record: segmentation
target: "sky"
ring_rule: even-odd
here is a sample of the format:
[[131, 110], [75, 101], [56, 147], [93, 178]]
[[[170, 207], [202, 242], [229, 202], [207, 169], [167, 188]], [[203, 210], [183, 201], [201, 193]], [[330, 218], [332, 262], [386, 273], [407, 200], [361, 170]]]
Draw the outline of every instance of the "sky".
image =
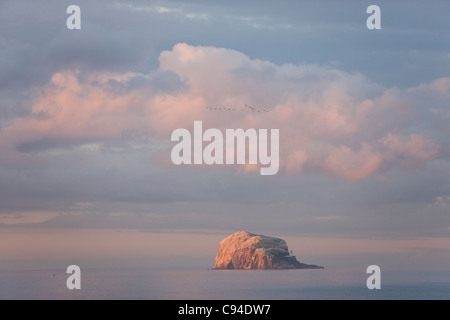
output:
[[[376, 1], [381, 10], [381, 30], [368, 30], [366, 8], [375, 1], [104, 1], [19, 1], [0, 0], [0, 268], [60, 267], [69, 261], [90, 266], [212, 265], [219, 241], [240, 229], [284, 238], [302, 262], [334, 266], [379, 264], [387, 267], [450, 270], [450, 39], [449, 2], [437, 0], [431, 5], [425, 1]], [[179, 127], [192, 131], [195, 120], [201, 120], [206, 129], [261, 128], [280, 130], [280, 170], [276, 175], [262, 176], [254, 165], [174, 166], [170, 157], [172, 146], [171, 133]], [[68, 30], [66, 8], [73, 3], [81, 8], [81, 30]], [[265, 112], [210, 110], [221, 107], [241, 109], [247, 104]]]

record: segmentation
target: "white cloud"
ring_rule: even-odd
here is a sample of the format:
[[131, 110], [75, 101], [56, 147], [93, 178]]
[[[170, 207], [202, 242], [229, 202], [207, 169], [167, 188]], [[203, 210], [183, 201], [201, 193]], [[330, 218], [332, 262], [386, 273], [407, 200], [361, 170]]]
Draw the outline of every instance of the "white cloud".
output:
[[[206, 126], [220, 128], [269, 128], [280, 129], [280, 153], [281, 172], [296, 173], [309, 171], [335, 175], [351, 180], [364, 179], [382, 170], [397, 166], [412, 170], [437, 157], [439, 144], [421, 130], [414, 131], [423, 122], [429, 121], [431, 113], [422, 118], [414, 117], [419, 109], [428, 106], [415, 99], [416, 91], [425, 92], [432, 98], [447, 99], [448, 79], [441, 79], [414, 89], [381, 88], [361, 75], [315, 65], [277, 65], [267, 61], [252, 59], [238, 51], [216, 47], [194, 46], [180, 43], [159, 55], [160, 69], [154, 72], [173, 72], [187, 85], [183, 90], [171, 93], [152, 90], [152, 84], [129, 89], [125, 92], [113, 92], [108, 84], [110, 80], [126, 83], [137, 77], [151, 78], [151, 74], [145, 75], [129, 72], [122, 74], [93, 73], [86, 76], [70, 70], [56, 73], [33, 102], [33, 113], [45, 116], [19, 118], [0, 133], [4, 138], [0, 144], [3, 160], [22, 156], [16, 148], [43, 138], [77, 140], [131, 139], [148, 136], [164, 142], [175, 128], [191, 128], [194, 120], [203, 120]], [[240, 110], [246, 104], [253, 106], [256, 111], [236, 112], [206, 109], [223, 106]], [[441, 132], [430, 132], [432, 136], [440, 136]]]

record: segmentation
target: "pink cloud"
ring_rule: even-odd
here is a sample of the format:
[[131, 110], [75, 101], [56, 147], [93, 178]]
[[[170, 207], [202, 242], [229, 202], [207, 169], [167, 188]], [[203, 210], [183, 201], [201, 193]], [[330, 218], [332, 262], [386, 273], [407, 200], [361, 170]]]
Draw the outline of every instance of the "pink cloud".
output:
[[449, 98], [450, 94], [450, 78], [440, 78], [435, 80], [430, 83], [424, 83], [420, 85], [415, 88], [412, 88], [411, 91], [415, 91], [436, 94], [441, 98]]
[[308, 158], [308, 154], [303, 150], [293, 150], [287, 155], [287, 159], [284, 166], [287, 172], [292, 173], [298, 173], [302, 171], [303, 171], [303, 167], [307, 162]]
[[338, 175], [348, 180], [359, 180], [368, 177], [379, 169], [382, 162], [382, 155], [380, 152], [374, 151], [370, 145], [363, 143], [359, 150], [355, 151], [346, 146], [333, 147], [330, 153], [324, 162], [324, 168], [330, 172]]
[[[203, 120], [205, 126], [219, 128], [255, 128], [280, 129], [280, 172], [297, 173], [310, 170], [339, 176], [349, 180], [364, 179], [387, 167], [398, 166], [410, 168], [435, 158], [439, 148], [438, 144], [420, 133], [402, 134], [416, 114], [413, 91], [395, 88], [382, 89], [359, 74], [352, 74], [337, 70], [313, 65], [278, 65], [265, 61], [254, 59], [234, 50], [211, 47], [196, 47], [181, 43], [159, 55], [160, 71], [174, 72], [186, 85], [185, 89], [169, 93], [151, 89], [150, 85], [122, 91], [114, 91], [107, 80], [111, 79], [126, 84], [133, 76], [150, 77], [142, 74], [84, 74], [71, 70], [55, 73], [47, 84], [42, 85], [34, 100], [30, 117], [18, 118], [0, 131], [0, 160], [13, 160], [30, 155], [18, 151], [18, 146], [44, 138], [63, 139], [129, 139], [145, 137], [169, 142], [171, 131], [177, 128], [192, 128], [193, 120]], [[429, 92], [445, 98], [448, 91], [450, 80], [444, 77], [428, 85]], [[258, 171], [254, 166], [229, 167], [243, 173]], [[206, 107], [233, 109], [229, 110], [211, 110]], [[246, 104], [256, 108], [253, 113]]]
[[407, 168], [412, 168], [418, 166], [424, 161], [432, 158], [438, 154], [439, 146], [431, 140], [423, 137], [417, 134], [412, 134], [406, 137], [399, 136], [391, 134], [388, 134], [386, 138], [382, 139], [382, 143], [389, 149], [385, 155], [387, 161], [395, 162]]

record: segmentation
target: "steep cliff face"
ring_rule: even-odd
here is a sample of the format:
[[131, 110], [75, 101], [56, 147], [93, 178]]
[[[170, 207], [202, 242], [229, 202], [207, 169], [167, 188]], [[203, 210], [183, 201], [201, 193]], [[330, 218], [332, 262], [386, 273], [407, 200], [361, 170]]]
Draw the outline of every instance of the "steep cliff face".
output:
[[292, 269], [303, 268], [308, 269], [323, 268], [316, 265], [309, 265], [298, 262], [295, 256], [290, 256], [286, 242], [283, 239], [261, 235], [254, 234], [244, 231], [232, 234], [219, 243], [219, 246], [213, 269]]

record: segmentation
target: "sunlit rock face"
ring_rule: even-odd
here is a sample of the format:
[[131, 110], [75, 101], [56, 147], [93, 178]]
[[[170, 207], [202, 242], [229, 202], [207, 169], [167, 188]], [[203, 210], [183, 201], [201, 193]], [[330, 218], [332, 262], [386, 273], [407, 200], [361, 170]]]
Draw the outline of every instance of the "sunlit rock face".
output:
[[316, 265], [311, 265], [300, 263], [295, 256], [289, 255], [288, 247], [285, 240], [278, 238], [250, 233], [246, 231], [240, 231], [229, 236], [220, 242], [213, 269], [312, 269], [323, 268]]

